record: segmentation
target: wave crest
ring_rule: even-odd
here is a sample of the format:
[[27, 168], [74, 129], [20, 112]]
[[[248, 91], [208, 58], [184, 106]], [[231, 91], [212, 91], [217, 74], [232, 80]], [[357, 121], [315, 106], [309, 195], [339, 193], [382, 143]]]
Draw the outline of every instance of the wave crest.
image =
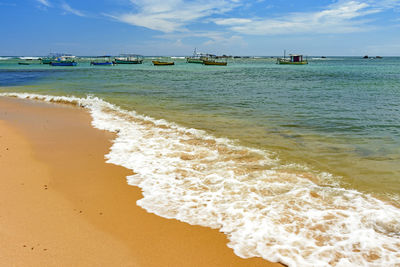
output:
[[97, 128], [118, 133], [107, 157], [107, 162], [123, 166], [134, 171], [135, 175], [127, 176], [128, 184], [140, 187], [143, 191], [143, 198], [136, 203], [148, 211], [167, 218], [173, 218], [192, 224], [196, 224], [218, 229], [226, 234], [230, 240], [228, 245], [242, 258], [261, 257], [270, 261], [279, 262], [292, 266], [379, 266], [400, 264], [400, 210], [369, 195], [354, 191], [318, 183], [306, 172], [294, 172], [287, 170], [272, 153], [240, 146], [229, 140], [214, 137], [200, 130], [186, 128], [169, 122], [140, 115], [133, 111], [127, 111], [96, 97], [89, 96], [85, 98], [14, 93], [4, 93], [0, 95], [41, 100], [50, 102], [71, 103], [88, 109], [93, 118], [92, 125]]

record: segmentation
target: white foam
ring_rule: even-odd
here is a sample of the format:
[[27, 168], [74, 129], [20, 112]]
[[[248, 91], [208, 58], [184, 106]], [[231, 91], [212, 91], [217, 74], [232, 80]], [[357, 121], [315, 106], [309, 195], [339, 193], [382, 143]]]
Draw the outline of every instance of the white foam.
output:
[[36, 60], [41, 58], [39, 57], [30, 57], [27, 56], [23, 57], [19, 57], [19, 59], [26, 60]]
[[321, 174], [321, 178], [313, 179], [305, 168], [303, 173], [286, 171], [276, 158], [267, 152], [235, 145], [232, 141], [225, 139], [217, 139], [200, 130], [186, 128], [161, 120], [157, 120], [121, 109], [96, 97], [81, 98], [14, 93], [5, 93], [1, 95], [52, 101], [71, 102], [87, 108], [93, 116], [93, 127], [118, 133], [109, 153], [106, 157], [108, 162], [120, 165], [132, 170], [137, 174], [127, 177], [129, 184], [141, 187], [144, 197], [136, 203], [148, 211], [167, 218], [174, 218], [188, 223], [216, 228], [227, 235], [230, 241], [228, 245], [241, 257], [262, 257], [267, 260], [284, 263], [290, 266], [400, 266], [400, 209], [360, 192], [335, 187], [325, 181], [333, 178], [328, 174]]

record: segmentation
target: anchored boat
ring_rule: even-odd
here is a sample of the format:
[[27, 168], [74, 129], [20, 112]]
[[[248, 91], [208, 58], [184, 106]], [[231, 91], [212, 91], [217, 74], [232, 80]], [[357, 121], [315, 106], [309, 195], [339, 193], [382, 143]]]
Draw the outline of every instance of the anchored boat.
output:
[[289, 54], [289, 58], [286, 58], [286, 49], [284, 52], [284, 58], [277, 58], [277, 64], [284, 64], [299, 65], [303, 65], [308, 64], [308, 60], [303, 58], [303, 55], [297, 54]]
[[226, 60], [225, 62], [224, 62], [212, 60], [203, 60], [203, 64], [206, 65], [211, 65], [226, 66], [227, 64]]
[[195, 47], [192, 57], [186, 57], [186, 62], [189, 63], [203, 64], [203, 61], [207, 59], [209, 55], [208, 54], [198, 53], [197, 52]]
[[168, 62], [156, 61], [152, 61], [153, 65], [158, 66], [159, 66], [174, 65], [174, 62]]
[[303, 65], [308, 64], [308, 61], [304, 59], [303, 60], [303, 55], [294, 55], [290, 54], [289, 57], [291, 58], [278, 58], [277, 60], [277, 64], [286, 64], [299, 65]]
[[53, 62], [57, 61], [58, 58], [63, 57], [72, 57], [72, 55], [71, 54], [59, 53], [51, 53], [46, 57], [44, 57], [40, 59], [42, 64], [49, 64], [49, 65]]
[[77, 61], [76, 63], [75, 58], [77, 57], [73, 56], [63, 56], [59, 57], [54, 61], [53, 61], [49, 64], [52, 66], [75, 66], [77, 65]]
[[95, 58], [97, 59], [90, 62], [91, 65], [105, 66], [114, 65], [115, 63], [111, 60], [111, 56], [99, 56]]
[[143, 56], [135, 54], [121, 54], [120, 56], [115, 58], [114, 60], [115, 64], [142, 64], [143, 62]]

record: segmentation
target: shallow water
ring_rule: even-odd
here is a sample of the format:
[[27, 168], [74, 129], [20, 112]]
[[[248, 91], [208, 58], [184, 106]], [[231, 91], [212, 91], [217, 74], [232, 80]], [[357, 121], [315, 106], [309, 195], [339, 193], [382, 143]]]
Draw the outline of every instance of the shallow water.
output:
[[338, 177], [337, 181], [347, 188], [384, 194], [400, 194], [400, 58], [389, 58], [370, 60], [355, 58], [333, 58], [325, 60], [314, 60], [307, 66], [286, 66], [276, 65], [274, 59], [232, 60], [228, 67], [206, 66], [185, 63], [178, 60], [176, 66], [154, 67], [149, 61], [142, 65], [106, 67], [91, 67], [87, 62], [72, 68], [60, 68], [37, 64], [28, 66], [16, 65], [15, 61], [0, 61], [0, 86], [25, 84], [22, 88], [12, 88], [11, 91], [38, 92], [47, 94], [84, 96], [92, 94], [128, 110], [134, 110], [140, 113], [186, 126], [204, 130], [217, 136], [237, 140], [242, 144], [276, 153], [281, 160], [306, 166], [317, 171], [328, 172]]
[[[312, 60], [308, 66], [276, 66], [274, 59], [251, 59], [231, 60], [226, 67], [189, 64], [177, 59], [175, 66], [154, 67], [148, 61], [141, 65], [102, 67], [92, 67], [87, 63], [63, 68], [40, 65], [20, 66], [13, 60], [0, 61], [0, 84], [2, 92], [22, 92], [81, 97], [77, 101], [91, 109], [96, 127], [120, 132], [109, 155], [109, 161], [133, 169], [138, 174], [127, 179], [130, 184], [139, 186], [145, 191], [145, 198], [138, 203], [147, 210], [168, 218], [176, 218], [190, 223], [219, 228], [227, 234], [236, 253], [242, 257], [261, 256], [270, 260], [278, 260], [292, 265], [329, 262], [337, 265], [399, 263], [400, 212], [397, 208], [381, 202], [377, 198], [399, 204], [400, 184], [400, 58], [366, 60], [355, 58], [332, 58], [324, 60]], [[95, 98], [85, 98], [88, 94], [99, 97], [107, 103]]]

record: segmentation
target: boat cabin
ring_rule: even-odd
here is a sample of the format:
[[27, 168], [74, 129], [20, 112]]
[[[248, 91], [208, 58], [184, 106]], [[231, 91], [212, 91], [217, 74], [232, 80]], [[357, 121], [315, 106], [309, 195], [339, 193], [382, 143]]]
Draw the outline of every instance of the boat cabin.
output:
[[143, 60], [143, 56], [135, 54], [122, 54], [118, 57], [115, 57], [114, 60], [116, 64], [142, 64]]
[[290, 54], [289, 57], [290, 55], [290, 62], [303, 62], [303, 55]]
[[92, 65], [114, 65], [114, 61], [110, 58], [113, 56], [109, 55], [105, 55], [103, 56], [97, 56], [89, 63]]
[[289, 54], [289, 58], [286, 58], [286, 50], [284, 53], [284, 58], [277, 58], [277, 64], [284, 64], [299, 65], [303, 65], [308, 64], [307, 58], [306, 60], [305, 58], [304, 60], [303, 55], [297, 54]]
[[143, 56], [142, 55], [134, 54], [120, 54], [116, 59], [131, 61], [134, 61], [143, 60]]

